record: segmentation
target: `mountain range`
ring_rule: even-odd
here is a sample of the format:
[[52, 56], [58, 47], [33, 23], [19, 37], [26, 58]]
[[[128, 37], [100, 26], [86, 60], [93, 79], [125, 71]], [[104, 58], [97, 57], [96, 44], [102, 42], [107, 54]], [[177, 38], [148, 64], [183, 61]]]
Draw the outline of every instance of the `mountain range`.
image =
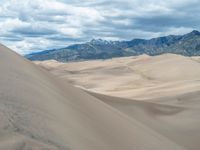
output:
[[181, 35], [171, 35], [162, 37], [154, 38], [148, 40], [144, 39], [134, 39], [130, 41], [108, 41], [100, 39], [94, 39], [88, 42], [81, 44], [77, 44], [71, 45], [67, 47], [59, 49], [47, 50], [41, 52], [33, 53], [24, 56], [30, 60], [47, 60], [54, 59], [61, 62], [74, 61], [88, 60], [99, 59], [107, 59], [117, 57], [131, 56], [135, 56], [145, 54], [152, 56], [161, 54], [168, 53], [178, 54], [186, 56], [200, 56], [200, 31], [195, 30], [187, 34]]

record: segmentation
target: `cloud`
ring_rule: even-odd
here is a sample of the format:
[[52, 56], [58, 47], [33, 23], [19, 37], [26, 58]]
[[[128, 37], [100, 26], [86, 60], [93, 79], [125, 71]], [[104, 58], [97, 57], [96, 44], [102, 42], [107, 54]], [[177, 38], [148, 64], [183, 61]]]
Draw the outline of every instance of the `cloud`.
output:
[[159, 0], [85, 0], [19, 0], [21, 1], [13, 0], [2, 0], [0, 8], [0, 42], [8, 46], [18, 52], [22, 54], [53, 48], [65, 47], [70, 44], [83, 42], [91, 40], [93, 38], [101, 38], [111, 40], [126, 40], [136, 38], [149, 38], [171, 34], [183, 34], [189, 32], [194, 29], [200, 29], [200, 4], [198, 0], [167, 0], [163, 1]]

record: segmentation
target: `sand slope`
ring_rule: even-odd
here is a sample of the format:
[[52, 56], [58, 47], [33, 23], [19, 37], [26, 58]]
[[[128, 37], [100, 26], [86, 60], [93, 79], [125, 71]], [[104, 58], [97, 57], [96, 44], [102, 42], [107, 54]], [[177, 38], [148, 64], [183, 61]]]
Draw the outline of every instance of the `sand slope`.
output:
[[35, 62], [39, 65], [48, 70], [55, 75], [61, 78], [68, 80], [73, 84], [87, 90], [108, 95], [128, 98], [135, 99], [149, 99], [175, 95], [179, 95], [185, 93], [192, 92], [200, 90], [200, 63], [197, 61], [198, 57], [193, 58], [187, 57], [171, 54], [163, 54], [165, 55], [156, 56], [152, 57], [145, 55], [133, 57], [117, 58], [109, 60], [101, 61], [91, 61], [68, 63], [61, 63], [51, 60], [53, 61]]
[[147, 101], [138, 101], [127, 99], [118, 98], [94, 93], [89, 93], [106, 103], [122, 112], [131, 118], [139, 121], [147, 125], [152, 129], [156, 131], [166, 137], [183, 146], [189, 150], [198, 150], [200, 147], [199, 138], [200, 140], [200, 103], [199, 98], [200, 96], [200, 92], [191, 93], [186, 95], [182, 95], [175, 97], [169, 97], [165, 99], [158, 99], [151, 102]]
[[81, 90], [76, 88], [61, 80], [54, 77], [47, 72], [28, 61], [1, 45], [0, 48], [0, 67], [1, 71], [0, 78], [0, 116], [1, 120], [0, 125], [0, 149], [9, 150], [28, 150], [32, 149], [37, 150], [44, 150], [48, 149], [53, 150], [161, 150], [183, 150], [187, 148], [154, 130], [146, 124], [134, 117], [129, 117], [127, 114], [120, 110]]

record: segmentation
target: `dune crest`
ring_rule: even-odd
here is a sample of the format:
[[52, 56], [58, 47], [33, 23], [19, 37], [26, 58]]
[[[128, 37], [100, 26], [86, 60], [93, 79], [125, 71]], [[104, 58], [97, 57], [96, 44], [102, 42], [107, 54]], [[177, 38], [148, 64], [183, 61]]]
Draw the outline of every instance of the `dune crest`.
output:
[[164, 54], [159, 56], [151, 56], [145, 55], [129, 57], [112, 59], [103, 61], [104, 60], [90, 61], [78, 62], [66, 63], [62, 63], [54, 61], [49, 61], [35, 62], [55, 75], [68, 81], [77, 86], [90, 91], [94, 92], [113, 96], [129, 98], [134, 99], [139, 99], [143, 100], [168, 96], [180, 95], [184, 93], [192, 92], [200, 90], [200, 64], [198, 61], [198, 57], [186, 57], [178, 55], [172, 54]]

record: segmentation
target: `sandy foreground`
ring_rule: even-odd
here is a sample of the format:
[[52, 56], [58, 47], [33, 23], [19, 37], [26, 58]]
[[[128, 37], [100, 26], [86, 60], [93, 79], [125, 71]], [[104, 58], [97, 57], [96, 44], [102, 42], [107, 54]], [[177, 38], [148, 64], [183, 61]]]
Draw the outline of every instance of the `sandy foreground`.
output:
[[[50, 62], [51, 65], [44, 67], [54, 74], [53, 75], [44, 69], [23, 58], [2, 45], [0, 45], [0, 118], [0, 149], [3, 150], [104, 150], [200, 150], [200, 107], [198, 79], [200, 70], [198, 61], [177, 56], [181, 63], [174, 64], [176, 56], [167, 55], [168, 59], [161, 61], [162, 57], [156, 57], [156, 59], [151, 59], [145, 55], [140, 58], [133, 58], [135, 62], [130, 58], [127, 68], [123, 68], [110, 70], [108, 63], [113, 64], [112, 60], [103, 62], [99, 61], [94, 61], [89, 65], [82, 65], [89, 62], [84, 62], [80, 65], [75, 63], [70, 64], [59, 64], [55, 62]], [[156, 84], [155, 92], [158, 85], [176, 82], [173, 86], [180, 94], [174, 94], [167, 85], [161, 90], [159, 96], [155, 96], [153, 91], [148, 93], [146, 88], [146, 96], [130, 94], [131, 99], [106, 96], [108, 89], [104, 89], [107, 85], [111, 90], [112, 84], [122, 84], [121, 80], [126, 81], [123, 77], [124, 73], [128, 71], [128, 66], [138, 68], [143, 67], [142, 73], [133, 74], [133, 80], [141, 80], [141, 85], [137, 82], [138, 86]], [[81, 80], [76, 80], [79, 76], [85, 84], [85, 73], [81, 76], [78, 70], [82, 68], [82, 70], [91, 71], [91, 67], [96, 69], [93, 76], [93, 80], [87, 79], [92, 82], [99, 79], [100, 84], [94, 83], [93, 87], [102, 94], [93, 93], [93, 90], [83, 90], [72, 85], [85, 87], [80, 84]], [[183, 66], [180, 72], [178, 70], [171, 75], [166, 74], [166, 67], [159, 67], [166, 61], [172, 59], [172, 66]], [[120, 91], [124, 90], [119, 90], [107, 94], [111, 95], [115, 94], [119, 97]], [[133, 97], [137, 97], [143, 99], [143, 101], [134, 100]], [[164, 90], [169, 89], [167, 97]], [[115, 59], [120, 63], [124, 59]], [[105, 63], [108, 68], [99, 65]], [[154, 70], [162, 72], [162, 74], [157, 74]], [[156, 78], [155, 84], [153, 81], [152, 76]], [[185, 85], [180, 93], [181, 85]], [[147, 65], [141, 64], [147, 60]], [[110, 79], [103, 79], [110, 75]], [[121, 79], [118, 75], [121, 70]], [[127, 76], [127, 81], [132, 80]], [[116, 64], [114, 67], [121, 67]], [[115, 80], [117, 75], [119, 80]], [[147, 70], [149, 73], [146, 78]], [[160, 60], [160, 63], [155, 63]], [[148, 67], [153, 69], [148, 70]], [[73, 75], [75, 79], [72, 80]], [[112, 85], [117, 87], [118, 85]], [[91, 87], [86, 89], [92, 89]]]

